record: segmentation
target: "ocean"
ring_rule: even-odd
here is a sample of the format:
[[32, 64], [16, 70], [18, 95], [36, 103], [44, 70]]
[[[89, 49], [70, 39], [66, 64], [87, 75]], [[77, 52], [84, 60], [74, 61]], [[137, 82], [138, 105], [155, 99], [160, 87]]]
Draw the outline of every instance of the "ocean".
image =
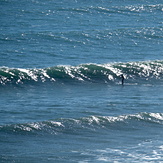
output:
[[[115, 163], [163, 162], [163, 69], [163, 0], [157, 0], [45, 0], [0, 0], [0, 114], [0, 162], [33, 163], [40, 162], [44, 163], [48, 162], [53, 163], [102, 163], [104, 162]], [[122, 74], [124, 78], [124, 83], [122, 83]]]

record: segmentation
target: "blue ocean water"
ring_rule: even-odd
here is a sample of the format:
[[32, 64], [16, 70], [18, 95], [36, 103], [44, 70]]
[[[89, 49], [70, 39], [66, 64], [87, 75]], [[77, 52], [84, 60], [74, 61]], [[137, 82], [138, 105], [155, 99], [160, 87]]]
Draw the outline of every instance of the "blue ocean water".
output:
[[[162, 17], [163, 11], [163, 4], [162, 0], [113, 0], [25, 0], [0, 0], [0, 105], [0, 162], [76, 162], [80, 163], [95, 162], [163, 162], [163, 140], [162, 136], [163, 132], [163, 63], [163, 21]], [[124, 77], [124, 85], [122, 85], [122, 73]]]

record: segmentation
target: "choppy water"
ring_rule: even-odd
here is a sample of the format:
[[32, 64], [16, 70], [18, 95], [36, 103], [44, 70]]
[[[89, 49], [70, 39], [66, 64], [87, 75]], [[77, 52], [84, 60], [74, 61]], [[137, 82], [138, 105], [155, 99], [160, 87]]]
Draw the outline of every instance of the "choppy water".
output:
[[[83, 0], [65, 0], [61, 1], [55, 0], [25, 0], [21, 1], [13, 0], [0, 0], [0, 88], [0, 162], [105, 162], [163, 162], [163, 141], [162, 137], [163, 131], [163, 114], [162, 110], [163, 102], [163, 24], [162, 20], [163, 4], [161, 0], [154, 1], [150, 0], [140, 0], [136, 1], [122, 0], [93, 0], [89, 1]], [[122, 87], [121, 74], [124, 74], [124, 84]]]

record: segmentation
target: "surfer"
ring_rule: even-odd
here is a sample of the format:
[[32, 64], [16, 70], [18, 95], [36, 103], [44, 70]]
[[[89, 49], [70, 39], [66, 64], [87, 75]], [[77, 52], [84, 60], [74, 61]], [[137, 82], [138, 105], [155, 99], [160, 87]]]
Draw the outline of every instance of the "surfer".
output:
[[123, 74], [121, 75], [122, 81], [122, 85], [124, 85], [124, 78]]

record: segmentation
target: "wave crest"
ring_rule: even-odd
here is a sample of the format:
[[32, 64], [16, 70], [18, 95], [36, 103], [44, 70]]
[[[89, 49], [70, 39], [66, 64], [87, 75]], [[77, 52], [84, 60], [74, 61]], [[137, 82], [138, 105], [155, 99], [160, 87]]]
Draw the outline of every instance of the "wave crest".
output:
[[103, 129], [120, 130], [126, 128], [126, 127], [131, 129], [139, 127], [141, 127], [143, 122], [143, 126], [148, 125], [148, 123], [153, 124], [151, 123], [156, 124], [163, 125], [163, 114], [161, 113], [148, 113], [144, 112], [146, 113], [133, 114], [129, 115], [123, 115], [115, 117], [107, 116], [96, 116], [86, 117], [78, 119], [62, 119], [62, 118], [57, 120], [51, 121], [36, 122], [23, 124], [16, 124], [6, 125], [0, 126], [0, 131], [10, 133], [10, 132], [18, 134], [62, 134], [77, 134], [81, 133], [85, 130], [92, 131], [98, 131], [99, 129]]
[[65, 83], [63, 82], [80, 81], [84, 82], [83, 81], [106, 83], [113, 83], [117, 84], [120, 83], [120, 79], [121, 79], [120, 75], [123, 74], [128, 81], [129, 82], [136, 82], [136, 83], [155, 80], [162, 81], [163, 67], [163, 61], [146, 61], [142, 62], [134, 62], [120, 63], [98, 64], [83, 64], [76, 66], [57, 66], [48, 68], [40, 69], [25, 69], [15, 68], [1, 67], [0, 70], [0, 81], [1, 85], [12, 84], [20, 84], [36, 82], [41, 82], [43, 83], [48, 81], [53, 82], [60, 82]]

